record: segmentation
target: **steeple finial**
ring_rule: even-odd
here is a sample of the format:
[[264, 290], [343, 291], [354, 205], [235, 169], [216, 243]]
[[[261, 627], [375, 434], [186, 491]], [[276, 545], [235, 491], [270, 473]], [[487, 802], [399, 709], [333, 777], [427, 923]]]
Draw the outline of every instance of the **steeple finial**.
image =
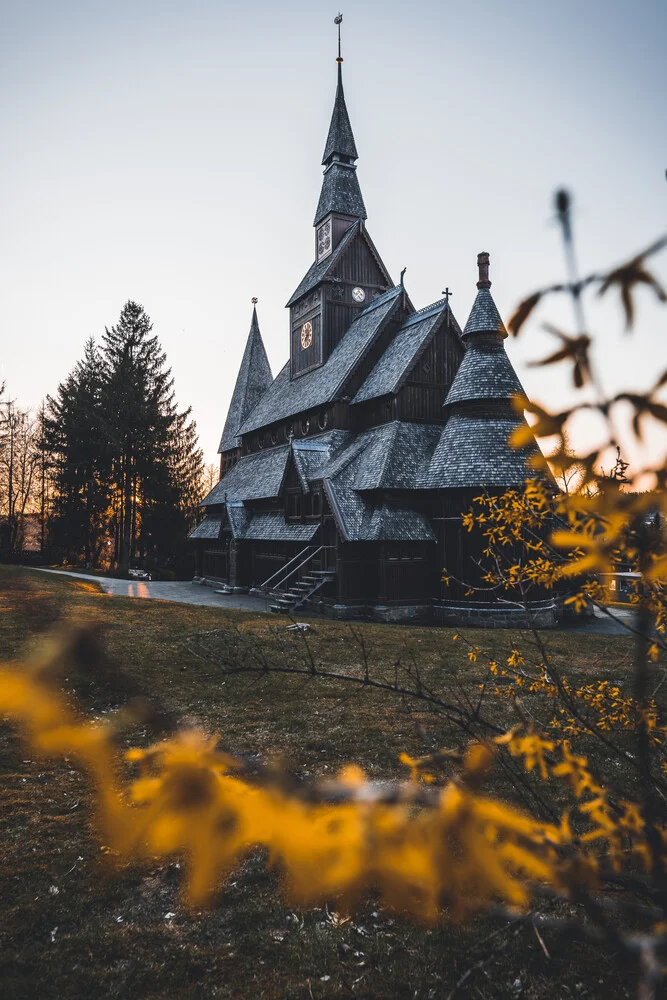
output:
[[478, 254], [477, 259], [477, 263], [479, 275], [479, 279], [477, 282], [477, 289], [490, 288], [492, 284], [489, 278], [489, 253], [483, 251]]
[[366, 212], [357, 177], [355, 163], [358, 155], [345, 100], [342, 77], [342, 61], [340, 37], [340, 25], [342, 21], [342, 14], [338, 14], [334, 21], [338, 28], [337, 84], [333, 110], [322, 161], [325, 171], [323, 185], [314, 223], [316, 227], [328, 213], [336, 212], [351, 218], [366, 219]]
[[344, 16], [340, 13], [334, 18], [334, 22], [338, 28], [338, 56], [336, 62], [340, 65], [343, 61], [341, 53], [341, 24]]

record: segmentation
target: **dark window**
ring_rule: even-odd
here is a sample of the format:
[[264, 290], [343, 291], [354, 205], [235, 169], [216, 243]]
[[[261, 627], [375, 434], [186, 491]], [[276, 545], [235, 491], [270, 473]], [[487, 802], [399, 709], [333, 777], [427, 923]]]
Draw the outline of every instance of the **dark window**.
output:
[[329, 420], [329, 416], [328, 411], [325, 411], [319, 415], [318, 420], [318, 425], [321, 430], [323, 430], [327, 427]]
[[278, 440], [278, 430], [279, 429], [275, 428], [271, 430], [271, 441], [272, 445], [276, 445]]
[[310, 422], [308, 418], [303, 418], [301, 421], [301, 434], [307, 435], [309, 431], [310, 427]]

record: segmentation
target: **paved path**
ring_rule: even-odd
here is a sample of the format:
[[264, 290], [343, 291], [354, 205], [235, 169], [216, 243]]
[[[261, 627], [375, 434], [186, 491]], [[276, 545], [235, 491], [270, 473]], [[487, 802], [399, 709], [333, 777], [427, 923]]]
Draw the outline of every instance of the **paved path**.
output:
[[78, 579], [90, 580], [98, 583], [105, 592], [111, 595], [169, 601], [180, 603], [247, 611], [260, 612], [268, 612], [268, 603], [266, 599], [247, 595], [229, 595], [219, 594], [212, 588], [187, 581], [168, 582], [158, 581], [128, 580], [103, 577], [91, 574], [47, 569], [37, 569], [41, 572], [63, 575]]
[[[39, 569], [40, 572], [53, 573], [96, 582], [110, 595], [170, 601], [181, 603], [255, 612], [268, 612], [268, 601], [264, 598], [247, 595], [233, 595], [219, 594], [212, 588], [185, 581], [171, 582], [130, 580], [102, 577], [91, 574], [45, 569]], [[575, 624], [560, 624], [555, 630], [585, 634], [631, 636], [622, 624], [631, 618], [632, 612], [623, 608], [614, 608], [610, 610], [612, 617], [597, 610], [594, 619]]]

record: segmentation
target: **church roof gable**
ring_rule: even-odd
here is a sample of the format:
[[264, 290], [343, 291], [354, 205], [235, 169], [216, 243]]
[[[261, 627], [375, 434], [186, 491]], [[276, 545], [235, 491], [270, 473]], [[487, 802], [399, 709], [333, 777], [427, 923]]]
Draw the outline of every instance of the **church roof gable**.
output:
[[424, 516], [410, 509], [400, 500], [378, 502], [372, 491], [414, 489], [416, 480], [426, 471], [442, 430], [441, 426], [393, 422], [372, 429], [349, 441], [319, 473], [341, 533], [345, 539], [360, 541], [380, 540], [431, 541], [433, 534]]
[[350, 227], [345, 233], [340, 242], [331, 255], [322, 261], [313, 263], [289, 300], [286, 304], [288, 308], [309, 292], [333, 271], [337, 263], [360, 229], [360, 222], [351, 223]]
[[273, 378], [261, 336], [255, 307], [253, 309], [252, 322], [224, 427], [219, 447], [219, 453], [235, 448], [239, 445], [238, 429], [245, 418], [255, 406], [272, 382]]
[[322, 366], [290, 381], [290, 362], [286, 364], [255, 408], [241, 426], [239, 433], [244, 434], [315, 408], [338, 398], [348, 380], [378, 335], [384, 324], [399, 302], [403, 291], [401, 286], [397, 286], [374, 300], [352, 323], [327, 360]]
[[397, 392], [408, 375], [413, 365], [429, 340], [433, 332], [449, 308], [443, 300], [410, 316], [399, 330], [358, 391], [352, 402], [356, 404], [388, 394]]

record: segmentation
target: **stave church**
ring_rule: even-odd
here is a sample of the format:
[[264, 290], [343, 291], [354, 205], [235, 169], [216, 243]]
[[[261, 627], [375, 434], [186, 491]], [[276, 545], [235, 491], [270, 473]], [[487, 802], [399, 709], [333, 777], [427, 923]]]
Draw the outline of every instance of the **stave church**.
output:
[[[358, 154], [345, 100], [339, 49], [335, 99], [322, 162], [324, 173], [314, 220], [314, 260], [289, 299], [289, 359], [274, 378], [265, 352], [255, 306], [242, 360], [220, 442], [220, 480], [203, 502], [205, 517], [190, 536], [195, 549], [195, 580], [232, 592], [263, 592], [272, 610], [289, 614], [319, 613], [328, 617], [495, 626], [525, 623], [526, 610], [467, 593], [467, 585], [442, 582], [443, 569], [463, 582], [479, 580], [479, 540], [462, 528], [461, 517], [474, 496], [522, 484], [531, 473], [526, 463], [535, 445], [519, 452], [508, 448], [507, 437], [522, 418], [513, 411], [510, 398], [522, 388], [503, 345], [507, 333], [492, 296], [488, 252], [477, 255], [477, 298], [462, 329], [453, 314], [448, 296], [416, 309], [401, 278], [395, 285], [371, 237], [356, 165]], [[546, 599], [530, 609], [532, 623], [551, 624], [555, 609]]]

